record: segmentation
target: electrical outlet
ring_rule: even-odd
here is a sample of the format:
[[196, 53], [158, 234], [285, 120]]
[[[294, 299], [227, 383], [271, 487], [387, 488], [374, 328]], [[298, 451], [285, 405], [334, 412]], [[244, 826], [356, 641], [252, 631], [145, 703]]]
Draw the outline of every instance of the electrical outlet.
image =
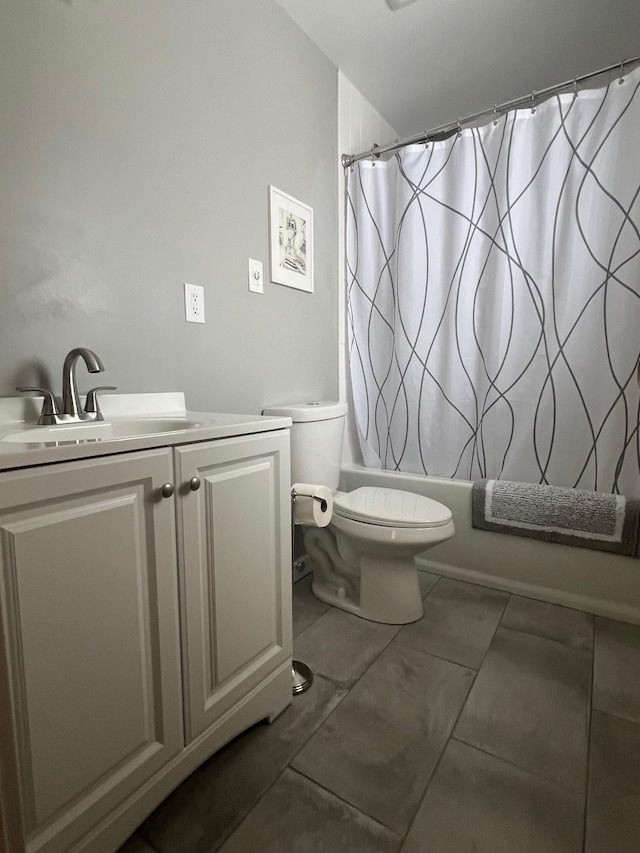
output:
[[248, 260], [248, 284], [250, 292], [260, 293], [264, 293], [263, 280], [263, 266], [261, 262], [250, 258]]
[[187, 322], [200, 323], [205, 323], [204, 296], [204, 288], [200, 286], [187, 283], [184, 283], [185, 303], [185, 314]]

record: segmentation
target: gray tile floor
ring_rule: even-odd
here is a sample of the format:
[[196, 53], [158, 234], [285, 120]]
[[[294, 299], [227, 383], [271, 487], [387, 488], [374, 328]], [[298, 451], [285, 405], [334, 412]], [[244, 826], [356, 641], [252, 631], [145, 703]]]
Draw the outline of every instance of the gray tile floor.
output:
[[316, 681], [272, 725], [260, 724], [234, 740], [191, 775], [141, 826], [119, 853], [285, 853], [530, 853], [638, 853], [640, 849], [640, 627], [422, 572], [425, 615], [420, 621], [404, 627], [375, 624], [324, 605], [312, 595], [308, 576], [294, 586], [294, 655], [312, 667]]

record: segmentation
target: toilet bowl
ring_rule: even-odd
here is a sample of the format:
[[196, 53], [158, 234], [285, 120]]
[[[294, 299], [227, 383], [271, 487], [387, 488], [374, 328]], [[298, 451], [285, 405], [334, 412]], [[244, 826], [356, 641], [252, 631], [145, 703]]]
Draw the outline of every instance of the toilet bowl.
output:
[[372, 621], [393, 624], [405, 624], [418, 619], [424, 614], [414, 556], [454, 535], [455, 529], [450, 509], [438, 502], [418, 494], [388, 488], [362, 487], [347, 493], [338, 491], [346, 404], [327, 401], [314, 401], [264, 409], [264, 414], [290, 417], [293, 422], [291, 430], [291, 458], [292, 482], [316, 483], [328, 486], [334, 495], [332, 522], [325, 528], [304, 526], [304, 541], [313, 575], [312, 592], [323, 601]]
[[312, 590], [320, 600], [373, 621], [392, 624], [406, 624], [422, 617], [423, 608], [415, 556], [428, 548], [453, 536], [455, 529], [450, 509], [435, 501], [416, 494], [386, 488], [364, 487], [349, 493], [335, 492], [332, 522], [327, 528], [305, 528], [304, 541], [314, 573]]

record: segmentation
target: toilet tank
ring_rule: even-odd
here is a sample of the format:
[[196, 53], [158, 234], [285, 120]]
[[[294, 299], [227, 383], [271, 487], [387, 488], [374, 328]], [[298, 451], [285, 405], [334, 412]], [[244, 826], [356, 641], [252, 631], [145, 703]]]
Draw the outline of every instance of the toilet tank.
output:
[[332, 401], [313, 401], [283, 405], [265, 409], [263, 415], [291, 417], [293, 423], [291, 430], [291, 467], [292, 483], [303, 482], [325, 485], [333, 491], [338, 488], [341, 463], [345, 421], [347, 410], [346, 404]]

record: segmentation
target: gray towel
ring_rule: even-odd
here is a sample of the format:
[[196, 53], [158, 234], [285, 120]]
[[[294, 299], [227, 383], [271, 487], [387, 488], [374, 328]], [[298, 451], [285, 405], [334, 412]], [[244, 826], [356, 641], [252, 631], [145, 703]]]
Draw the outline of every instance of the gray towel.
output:
[[473, 526], [477, 528], [632, 556], [637, 555], [640, 512], [640, 501], [613, 494], [542, 485], [492, 480], [484, 480], [473, 483]]

